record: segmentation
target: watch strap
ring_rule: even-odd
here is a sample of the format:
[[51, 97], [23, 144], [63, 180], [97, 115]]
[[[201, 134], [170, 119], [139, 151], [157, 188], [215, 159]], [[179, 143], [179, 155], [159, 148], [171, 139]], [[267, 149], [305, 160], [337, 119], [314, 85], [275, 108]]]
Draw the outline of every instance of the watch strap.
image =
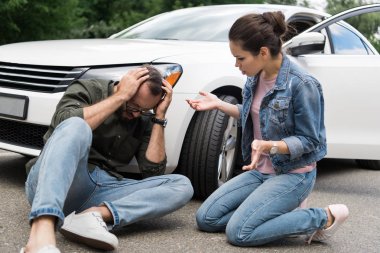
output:
[[151, 120], [153, 123], [161, 125], [161, 126], [166, 127], [167, 123], [167, 119], [166, 118], [164, 119], [159, 119], [155, 117], [152, 117]]

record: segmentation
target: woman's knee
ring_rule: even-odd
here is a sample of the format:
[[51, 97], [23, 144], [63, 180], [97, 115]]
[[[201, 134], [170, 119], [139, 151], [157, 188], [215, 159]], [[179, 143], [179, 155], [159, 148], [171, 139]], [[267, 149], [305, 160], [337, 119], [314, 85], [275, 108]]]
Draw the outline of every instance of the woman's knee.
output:
[[242, 241], [239, 235], [239, 230], [237, 225], [231, 222], [229, 222], [226, 227], [226, 233], [227, 241], [232, 244], [235, 245], [240, 246], [241, 241]]
[[219, 232], [224, 230], [224, 227], [218, 224], [218, 220], [219, 222], [221, 220], [217, 218], [209, 217], [207, 214], [209, 210], [209, 208], [203, 204], [202, 204], [200, 208], [197, 210], [195, 218], [196, 218], [196, 223], [199, 230], [207, 232]]
[[207, 221], [206, 223], [205, 215], [203, 211], [202, 206], [201, 206], [197, 211], [195, 216], [196, 220], [197, 227], [201, 230], [204, 231], [208, 231]]
[[231, 244], [237, 246], [247, 246], [245, 242], [245, 240], [243, 236], [241, 236], [240, 231], [237, 227], [232, 226], [228, 224], [226, 228], [226, 233], [227, 241]]
[[244, 229], [244, 224], [240, 222], [235, 222], [230, 220], [226, 227], [226, 233], [227, 241], [231, 244], [237, 246], [245, 247], [248, 246], [254, 246], [261, 245], [260, 241], [255, 240], [254, 231], [255, 228], [250, 228], [252, 229], [248, 231], [248, 227]]

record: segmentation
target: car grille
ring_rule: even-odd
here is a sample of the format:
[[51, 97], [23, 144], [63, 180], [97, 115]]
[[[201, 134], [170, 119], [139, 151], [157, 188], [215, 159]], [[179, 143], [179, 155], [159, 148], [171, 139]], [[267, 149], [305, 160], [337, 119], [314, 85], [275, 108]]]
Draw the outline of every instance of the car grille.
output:
[[0, 119], [0, 142], [16, 145], [28, 148], [38, 149], [42, 149], [43, 145], [44, 145], [43, 140], [43, 135], [48, 131], [48, 126], [44, 126], [15, 121], [8, 120], [4, 119]]
[[0, 62], [0, 87], [14, 88], [19, 89], [33, 91], [52, 93], [66, 90], [67, 86], [74, 80], [81, 76], [88, 68], [57, 67], [32, 65], [17, 64]]

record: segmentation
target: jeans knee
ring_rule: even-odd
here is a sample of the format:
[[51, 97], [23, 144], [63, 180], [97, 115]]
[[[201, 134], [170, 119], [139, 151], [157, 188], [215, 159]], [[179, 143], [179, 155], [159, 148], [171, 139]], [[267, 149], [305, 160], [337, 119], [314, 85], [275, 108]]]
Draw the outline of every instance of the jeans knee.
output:
[[56, 128], [57, 131], [59, 131], [68, 138], [70, 138], [70, 137], [75, 140], [79, 141], [82, 143], [91, 143], [92, 137], [92, 131], [88, 124], [87, 124], [85, 120], [79, 117], [72, 117], [65, 120], [59, 124]]
[[253, 246], [260, 245], [260, 242], [256, 241], [253, 236], [254, 230], [253, 228], [250, 232], [242, 233], [242, 226], [241, 224], [237, 224], [231, 223], [229, 222], [226, 227], [226, 233], [227, 241], [231, 244], [237, 246]]
[[206, 219], [204, 218], [206, 217], [204, 212], [203, 212], [202, 208], [199, 208], [196, 213], [196, 222], [198, 229], [202, 230], [203, 231], [210, 231], [210, 227], [207, 223]]
[[183, 200], [187, 202], [190, 201], [194, 193], [194, 192], [191, 181], [186, 177], [182, 175], [174, 174], [171, 175], [175, 177], [173, 181], [177, 183], [176, 184], [178, 188], [178, 192], [181, 192], [183, 197]]
[[234, 245], [238, 245], [240, 246], [241, 241], [242, 243], [242, 238], [239, 237], [239, 232], [238, 227], [230, 223], [228, 223], [226, 227], [226, 233], [227, 241], [230, 243]]
[[207, 232], [219, 232], [224, 230], [224, 226], [223, 225], [219, 225], [218, 222], [221, 220], [218, 218], [214, 218], [207, 215], [207, 213], [209, 209], [206, 207], [202, 205], [197, 211], [196, 214], [196, 223], [199, 230]]

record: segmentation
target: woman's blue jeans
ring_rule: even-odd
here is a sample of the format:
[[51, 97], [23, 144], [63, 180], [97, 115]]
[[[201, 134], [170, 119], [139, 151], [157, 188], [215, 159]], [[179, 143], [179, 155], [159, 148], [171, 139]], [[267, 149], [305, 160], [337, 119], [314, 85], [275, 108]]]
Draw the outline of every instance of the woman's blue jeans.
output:
[[74, 211], [79, 212], [94, 206], [106, 205], [112, 213], [114, 221], [113, 228], [117, 229], [140, 220], [163, 216], [184, 206], [191, 198], [193, 194], [191, 183], [185, 176], [173, 174], [152, 177], [141, 180], [136, 180], [125, 178], [120, 180], [110, 175], [105, 171], [96, 167], [91, 173], [88, 169], [88, 155], [92, 139], [92, 131], [83, 119], [75, 117], [63, 121], [55, 130], [49, 139], [36, 163], [31, 170], [26, 181], [26, 192], [28, 200], [31, 205], [30, 221], [42, 215], [50, 215], [58, 217], [58, 228], [62, 225], [64, 217]]
[[225, 183], [211, 195], [201, 206], [197, 212], [196, 219], [199, 229], [210, 232], [226, 231], [228, 241], [232, 244], [240, 246], [252, 246], [261, 245], [287, 236], [308, 234], [320, 228], [324, 227], [327, 221], [327, 214], [323, 208], [315, 208], [301, 209], [297, 208], [300, 204], [311, 192], [315, 183], [316, 169], [311, 172], [300, 174], [291, 174], [273, 175], [263, 174], [255, 170], [245, 172]]

